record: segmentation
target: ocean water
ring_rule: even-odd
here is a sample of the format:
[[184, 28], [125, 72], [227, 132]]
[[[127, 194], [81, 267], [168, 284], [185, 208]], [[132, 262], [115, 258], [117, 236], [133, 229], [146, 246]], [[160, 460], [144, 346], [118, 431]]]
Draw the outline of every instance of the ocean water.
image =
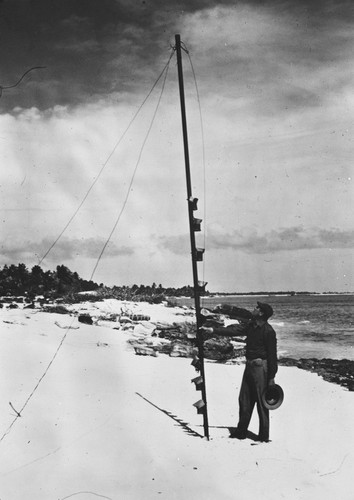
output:
[[[277, 333], [279, 355], [283, 357], [304, 358], [318, 358], [345, 359], [354, 360], [354, 295], [297, 295], [293, 296], [223, 296], [201, 299], [201, 307], [211, 308], [219, 303], [226, 303], [252, 310], [256, 304], [257, 300], [269, 303], [274, 308], [274, 314], [269, 321]], [[190, 305], [194, 302], [190, 300], [184, 300], [183, 304]]]

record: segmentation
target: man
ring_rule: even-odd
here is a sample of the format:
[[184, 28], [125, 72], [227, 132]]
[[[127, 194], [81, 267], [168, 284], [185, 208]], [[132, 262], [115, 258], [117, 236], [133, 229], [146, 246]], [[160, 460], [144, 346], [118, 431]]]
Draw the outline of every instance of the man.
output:
[[246, 364], [243, 376], [239, 397], [239, 420], [237, 428], [232, 431], [230, 436], [240, 439], [245, 439], [247, 435], [247, 431], [255, 404], [256, 404], [259, 417], [259, 431], [258, 440], [264, 442], [269, 442], [269, 410], [264, 407], [262, 403], [262, 395], [267, 387], [275, 384], [274, 378], [277, 372], [277, 344], [275, 331], [268, 322], [273, 313], [273, 309], [269, 304], [258, 302], [252, 313], [252, 320], [244, 324], [236, 324], [225, 327], [202, 327], [201, 330], [210, 333], [223, 336], [246, 336]]

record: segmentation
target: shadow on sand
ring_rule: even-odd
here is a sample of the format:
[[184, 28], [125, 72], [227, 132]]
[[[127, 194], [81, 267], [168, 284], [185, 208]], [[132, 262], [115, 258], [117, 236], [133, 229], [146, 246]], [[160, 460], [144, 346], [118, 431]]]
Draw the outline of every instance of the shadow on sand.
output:
[[136, 392], [136, 394], [152, 406], [168, 416], [168, 417], [172, 419], [180, 425], [186, 433], [190, 435], [195, 437], [204, 438], [204, 436], [195, 431], [189, 427], [187, 422], [185, 422], [167, 410], [164, 409], [159, 407], [155, 404], [140, 394]]

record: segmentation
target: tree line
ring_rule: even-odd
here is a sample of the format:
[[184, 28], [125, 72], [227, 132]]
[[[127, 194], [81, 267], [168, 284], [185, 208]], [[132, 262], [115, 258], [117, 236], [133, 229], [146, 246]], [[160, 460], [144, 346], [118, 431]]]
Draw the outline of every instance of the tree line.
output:
[[8, 295], [19, 296], [31, 296], [41, 295], [53, 297], [62, 296], [69, 293], [99, 289], [99, 285], [92, 281], [88, 281], [80, 278], [77, 272], [73, 272], [64, 265], [58, 265], [55, 271], [44, 271], [38, 264], [28, 269], [25, 264], [21, 263], [17, 265], [4, 266], [0, 271], [0, 295], [4, 296]]
[[95, 291], [95, 297], [106, 298], [115, 298], [123, 300], [144, 300], [158, 303], [170, 296], [179, 297], [194, 297], [194, 287], [187, 285], [179, 288], [169, 287], [165, 288], [160, 284], [145, 285], [139, 284], [108, 287], [102, 283], [100, 284], [80, 278], [77, 272], [73, 272], [67, 267], [63, 265], [58, 265], [54, 271], [49, 270], [45, 272], [38, 264], [28, 269], [25, 264], [21, 263], [17, 265], [5, 265], [0, 270], [0, 296], [24, 296], [33, 301], [36, 296], [41, 295], [47, 298], [55, 299], [60, 297], [70, 300], [77, 300], [81, 297], [76, 296], [80, 292], [90, 292]]

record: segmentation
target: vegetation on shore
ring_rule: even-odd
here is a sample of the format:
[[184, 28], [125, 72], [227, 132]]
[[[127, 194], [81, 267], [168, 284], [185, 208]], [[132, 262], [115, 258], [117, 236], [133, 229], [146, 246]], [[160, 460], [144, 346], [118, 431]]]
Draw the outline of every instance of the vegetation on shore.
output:
[[168, 297], [193, 297], [194, 289], [188, 285], [178, 288], [170, 287], [166, 288], [155, 283], [151, 285], [114, 286], [110, 287], [80, 278], [77, 272], [73, 272], [67, 267], [63, 265], [58, 265], [55, 271], [45, 271], [37, 264], [29, 270], [24, 263], [16, 265], [4, 266], [0, 271], [0, 296], [24, 296], [29, 302], [39, 295], [49, 299], [63, 298], [67, 302], [78, 302], [90, 298], [89, 291], [92, 295], [92, 300], [114, 298], [122, 300], [145, 301], [153, 303], [160, 303]]
[[25, 264], [21, 263], [17, 265], [4, 266], [0, 271], [0, 295], [5, 296], [9, 295], [16, 296], [26, 296], [31, 299], [38, 295], [53, 298], [61, 297], [67, 293], [94, 290], [98, 288], [98, 285], [92, 281], [87, 281], [80, 278], [76, 272], [71, 272], [65, 265], [58, 265], [55, 271], [45, 271], [38, 265], [33, 266], [31, 270], [27, 269]]
[[[173, 287], [164, 287], [160, 284], [144, 285], [117, 285], [110, 287], [80, 278], [77, 272], [73, 272], [64, 265], [58, 265], [54, 271], [44, 271], [38, 264], [28, 269], [25, 264], [20, 263], [16, 265], [4, 265], [0, 270], [0, 296], [4, 297], [8, 296], [25, 297], [30, 303], [36, 296], [40, 295], [47, 299], [56, 299], [60, 298], [67, 302], [77, 302], [90, 299], [89, 293], [85, 296], [84, 292], [90, 292], [93, 300], [97, 300], [109, 298], [115, 298], [121, 300], [144, 301], [152, 303], [159, 303], [173, 297], [194, 297], [194, 288], [189, 285], [177, 288]], [[253, 292], [213, 293], [203, 289], [202, 292], [203, 296], [210, 296], [221, 295], [225, 296], [258, 295], [310, 295], [316, 292], [308, 292], [280, 291], [276, 292], [262, 291]]]
[[[171, 305], [176, 305], [170, 297], [193, 297], [193, 287], [189, 286], [178, 288], [165, 288], [154, 283], [150, 286], [142, 285], [108, 287], [94, 282], [81, 279], [76, 272], [72, 272], [64, 265], [58, 265], [55, 271], [43, 271], [41, 267], [37, 265], [30, 270], [23, 264], [3, 266], [0, 270], [0, 307], [4, 307], [2, 302], [11, 302], [16, 297], [23, 297], [22, 301], [31, 303], [39, 296], [56, 302], [60, 299], [61, 304], [49, 305], [41, 304], [44, 312], [71, 314], [64, 304], [73, 303], [90, 300], [95, 301], [110, 298], [131, 301], [144, 301], [152, 303], [159, 303], [165, 300]], [[350, 391], [354, 391], [354, 361], [347, 360], [317, 359], [307, 359], [279, 358], [279, 364], [287, 366], [294, 366], [317, 373], [326, 380], [344, 386]], [[166, 327], [163, 331], [158, 333], [159, 337], [167, 338], [171, 341], [171, 345], [161, 347], [161, 352], [168, 353], [172, 356], [176, 355], [191, 356], [195, 346], [194, 341], [187, 335], [195, 330], [195, 325], [184, 325]], [[204, 346], [206, 358], [221, 362], [225, 362], [242, 356], [243, 349], [235, 350], [231, 343], [229, 338], [220, 337], [207, 339]], [[246, 295], [271, 294], [267, 292], [257, 292]], [[289, 294], [289, 292], [277, 292], [277, 294]], [[214, 295], [203, 291], [203, 295]], [[242, 295], [236, 293], [224, 295]], [[34, 307], [33, 304], [26, 307]]]

